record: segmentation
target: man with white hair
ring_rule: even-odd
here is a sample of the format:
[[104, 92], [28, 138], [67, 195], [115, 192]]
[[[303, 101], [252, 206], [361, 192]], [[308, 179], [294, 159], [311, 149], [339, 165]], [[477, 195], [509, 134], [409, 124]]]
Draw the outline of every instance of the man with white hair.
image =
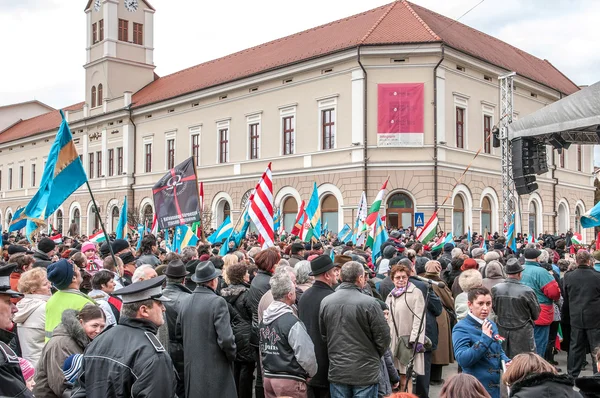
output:
[[263, 371], [263, 382], [265, 398], [274, 398], [283, 396], [306, 397], [306, 380], [316, 374], [317, 366], [313, 343], [304, 325], [296, 315], [291, 306], [296, 302], [296, 287], [288, 272], [276, 272], [270, 280], [271, 292], [274, 300], [265, 311], [259, 327], [259, 346]]
[[156, 272], [153, 267], [149, 264], [143, 264], [138, 267], [135, 271], [132, 277], [132, 283], [134, 283], [154, 278], [158, 276]]
[[[265, 311], [270, 305], [274, 300], [271, 290], [269, 289], [262, 297], [258, 305], [257, 314], [259, 323], [262, 321], [263, 315]], [[288, 265], [279, 265], [276, 269], [275, 273], [287, 273], [296, 287], [296, 277], [294, 269]], [[297, 311], [295, 304], [293, 308], [295, 312]]]
[[480, 270], [486, 265], [486, 261], [484, 259], [485, 252], [484, 249], [480, 248], [474, 248], [471, 253], [472, 258], [478, 263], [478, 269]]

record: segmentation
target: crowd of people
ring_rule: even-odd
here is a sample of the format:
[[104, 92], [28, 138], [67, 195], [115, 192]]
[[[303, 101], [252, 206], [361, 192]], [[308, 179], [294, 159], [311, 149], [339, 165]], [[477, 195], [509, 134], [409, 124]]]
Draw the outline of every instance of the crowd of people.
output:
[[[535, 239], [519, 236], [518, 250], [510, 250], [503, 235], [465, 236], [436, 250], [415, 240], [414, 232], [409, 229], [390, 231], [390, 237], [381, 247], [381, 256], [373, 263], [370, 249], [329, 235], [308, 244], [293, 236], [279, 237], [275, 246], [264, 250], [252, 234], [237, 248], [230, 244], [228, 254], [220, 256], [221, 243], [183, 247], [179, 253], [169, 251], [161, 233], [95, 243], [82, 236], [65, 237], [61, 244], [43, 236], [33, 245], [16, 234], [4, 234], [0, 269], [0, 397], [237, 397], [428, 398], [431, 384], [441, 386], [440, 398], [518, 397], [600, 397], [600, 250], [572, 245], [569, 238], [540, 235]], [[568, 351], [567, 370], [559, 369], [554, 357], [559, 350]], [[460, 373], [444, 380], [443, 368], [456, 362]], [[580, 377], [583, 368], [591, 364], [595, 376]]]

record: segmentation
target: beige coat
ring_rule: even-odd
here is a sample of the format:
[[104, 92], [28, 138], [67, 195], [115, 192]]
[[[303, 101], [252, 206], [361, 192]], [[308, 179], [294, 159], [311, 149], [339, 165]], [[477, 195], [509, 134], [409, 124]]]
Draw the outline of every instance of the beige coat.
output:
[[[432, 352], [432, 364], [441, 365], [447, 365], [454, 362], [453, 346], [452, 341], [452, 328], [450, 314], [444, 309], [440, 315], [436, 319], [438, 327], [438, 340], [437, 349]], [[454, 301], [451, 290], [446, 287], [441, 288], [436, 285], [433, 285], [433, 290], [440, 299], [445, 308], [453, 310], [454, 308]], [[427, 273], [424, 276], [435, 281], [441, 282], [439, 274]]]
[[[405, 336], [410, 335], [410, 341], [416, 341], [420, 323], [420, 317], [423, 312], [425, 302], [421, 291], [412, 284], [409, 284], [407, 290], [404, 294], [397, 298], [390, 294], [387, 298], [386, 302], [390, 310], [390, 314], [388, 318], [388, 324], [390, 328], [391, 338], [391, 344], [390, 346], [392, 353], [396, 353], [396, 348], [399, 343], [399, 336]], [[418, 353], [415, 359], [414, 366], [414, 371], [420, 375], [424, 375], [424, 353]], [[406, 374], [406, 366], [400, 364], [398, 360], [394, 357], [394, 364], [401, 374]], [[426, 322], [424, 319], [421, 332], [418, 338], [419, 343], [424, 344]]]

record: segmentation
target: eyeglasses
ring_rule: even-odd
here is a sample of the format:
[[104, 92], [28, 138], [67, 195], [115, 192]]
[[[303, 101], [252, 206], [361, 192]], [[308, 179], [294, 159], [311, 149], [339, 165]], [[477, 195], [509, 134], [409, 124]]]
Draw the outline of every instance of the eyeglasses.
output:
[[392, 279], [395, 280], [407, 280], [410, 278], [407, 276], [396, 276]]

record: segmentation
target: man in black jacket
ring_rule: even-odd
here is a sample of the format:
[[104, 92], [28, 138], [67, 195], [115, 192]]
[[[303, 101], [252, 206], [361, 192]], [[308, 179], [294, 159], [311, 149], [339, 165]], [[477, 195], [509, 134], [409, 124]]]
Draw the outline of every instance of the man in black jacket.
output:
[[179, 377], [177, 381], [177, 396], [183, 398], [185, 393], [184, 374], [183, 347], [181, 343], [176, 340], [176, 324], [177, 318], [181, 311], [184, 300], [188, 298], [191, 292], [183, 283], [185, 278], [189, 273], [186, 269], [182, 260], [177, 259], [169, 263], [164, 274], [167, 278], [167, 284], [163, 292], [163, 296], [172, 300], [164, 303], [166, 319], [168, 328], [169, 344], [169, 353]]
[[309, 398], [330, 398], [329, 383], [327, 377], [329, 366], [329, 361], [326, 343], [322, 340], [319, 328], [319, 312], [321, 303], [324, 298], [334, 293], [333, 285], [336, 281], [335, 266], [329, 255], [322, 255], [311, 261], [311, 274], [315, 279], [313, 286], [306, 290], [299, 301], [298, 308], [299, 318], [304, 324], [313, 343], [317, 361], [318, 367], [317, 373], [308, 381], [308, 388], [307, 390]]
[[328, 374], [331, 395], [339, 397], [367, 396], [377, 396], [380, 368], [380, 360], [391, 341], [390, 331], [382, 310], [377, 300], [361, 292], [366, 283], [366, 277], [363, 266], [359, 262], [349, 261], [342, 266], [341, 275], [342, 283], [335, 292], [324, 299], [321, 304], [319, 323], [322, 338], [326, 341], [330, 363]]
[[[571, 337], [567, 369], [569, 374], [574, 378], [578, 377], [585, 359], [586, 351], [593, 352], [594, 348], [600, 346], [600, 274], [591, 267], [591, 254], [586, 251], [579, 251], [576, 256], [578, 268], [565, 274], [563, 282], [564, 303], [562, 309], [562, 317], [570, 321], [571, 329]], [[598, 371], [594, 360], [592, 360], [594, 373]]]
[[53, 258], [56, 253], [55, 246], [56, 248], [56, 244], [51, 238], [45, 237], [40, 240], [37, 245], [37, 249], [34, 252], [33, 256], [36, 261], [33, 264], [33, 268], [40, 267], [46, 268], [53, 262], [58, 260]]

